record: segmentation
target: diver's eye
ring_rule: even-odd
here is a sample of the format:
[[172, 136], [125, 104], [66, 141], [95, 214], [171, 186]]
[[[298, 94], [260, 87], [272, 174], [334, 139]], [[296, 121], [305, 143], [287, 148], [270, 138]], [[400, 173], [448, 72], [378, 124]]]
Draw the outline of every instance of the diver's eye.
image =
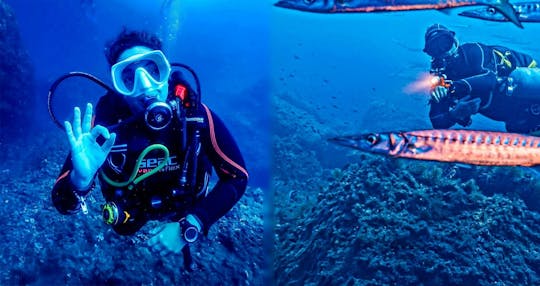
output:
[[490, 6], [487, 10], [489, 14], [495, 14], [497, 12], [496, 9], [495, 9], [491, 7]]
[[303, 0], [305, 4], [312, 4], [317, 0]]
[[378, 136], [374, 134], [369, 134], [366, 139], [369, 143], [373, 145], [377, 143], [378, 139]]

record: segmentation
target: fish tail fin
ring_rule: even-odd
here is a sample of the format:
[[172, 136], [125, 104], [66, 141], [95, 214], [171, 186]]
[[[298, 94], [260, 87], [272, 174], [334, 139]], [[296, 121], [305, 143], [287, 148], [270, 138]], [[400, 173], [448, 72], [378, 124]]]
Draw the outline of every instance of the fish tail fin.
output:
[[523, 26], [520, 21], [518, 17], [518, 15], [514, 8], [512, 4], [509, 3], [509, 0], [501, 0], [496, 4], [494, 4], [490, 5], [502, 14], [509, 20], [516, 25], [521, 28], [523, 28]]

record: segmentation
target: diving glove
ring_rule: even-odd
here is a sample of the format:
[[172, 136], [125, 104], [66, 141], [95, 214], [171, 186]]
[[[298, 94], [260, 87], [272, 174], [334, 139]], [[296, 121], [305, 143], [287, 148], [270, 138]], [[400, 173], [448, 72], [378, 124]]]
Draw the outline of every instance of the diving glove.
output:
[[481, 99], [479, 98], [469, 99], [471, 98], [467, 97], [462, 99], [457, 102], [456, 106], [449, 111], [450, 116], [457, 121], [469, 121], [470, 116], [478, 112], [480, 107]]
[[148, 245], [153, 249], [157, 251], [163, 256], [169, 252], [180, 253], [186, 244], [194, 242], [197, 240], [202, 230], [202, 225], [196, 216], [192, 215], [188, 215], [177, 222], [171, 222], [159, 227], [154, 231], [155, 235], [148, 241]]
[[[104, 162], [112, 148], [116, 137], [116, 133], [110, 133], [105, 127], [98, 125], [92, 128], [92, 121], [93, 111], [92, 104], [88, 103], [81, 123], [81, 113], [79, 107], [74, 108], [73, 126], [69, 121], [65, 121], [64, 124], [71, 150], [71, 158], [73, 166], [73, 170], [70, 175], [71, 181], [78, 191], [83, 191], [89, 188], [97, 171]], [[106, 141], [101, 145], [96, 141], [101, 135]]]
[[442, 86], [436, 86], [434, 90], [431, 92], [431, 96], [435, 102], [439, 102], [448, 95], [448, 90], [446, 87]]

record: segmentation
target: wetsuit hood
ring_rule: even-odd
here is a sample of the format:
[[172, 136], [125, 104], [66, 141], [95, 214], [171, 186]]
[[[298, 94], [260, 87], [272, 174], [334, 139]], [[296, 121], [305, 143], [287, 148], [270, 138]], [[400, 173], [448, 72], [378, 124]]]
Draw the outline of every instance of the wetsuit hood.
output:
[[457, 40], [455, 38], [455, 32], [442, 25], [438, 24], [435, 24], [427, 28], [425, 35], [425, 46], [423, 51], [429, 55], [435, 58], [444, 56], [447, 53], [453, 48], [454, 44], [457, 44]]

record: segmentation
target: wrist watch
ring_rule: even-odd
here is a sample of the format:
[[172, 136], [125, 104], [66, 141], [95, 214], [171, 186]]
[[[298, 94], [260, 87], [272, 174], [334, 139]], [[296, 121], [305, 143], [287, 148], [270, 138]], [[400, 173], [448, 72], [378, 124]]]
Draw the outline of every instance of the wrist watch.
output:
[[182, 218], [179, 222], [180, 223], [181, 231], [181, 235], [184, 240], [189, 243], [195, 242], [198, 239], [199, 235], [199, 231], [197, 227], [189, 222], [186, 218]]

